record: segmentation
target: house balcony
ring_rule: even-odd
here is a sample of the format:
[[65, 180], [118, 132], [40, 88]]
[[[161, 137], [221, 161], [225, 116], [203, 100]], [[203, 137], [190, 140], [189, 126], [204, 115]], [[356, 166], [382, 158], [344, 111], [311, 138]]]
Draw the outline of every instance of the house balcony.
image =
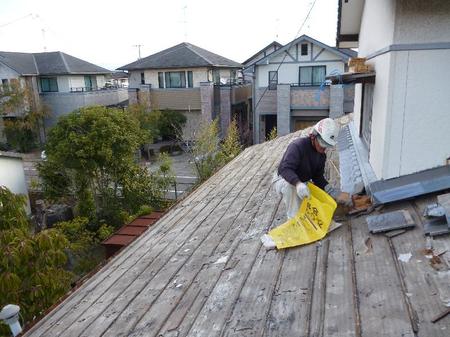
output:
[[46, 92], [40, 93], [41, 102], [49, 106], [52, 114], [52, 123], [56, 120], [58, 116], [67, 114], [77, 109], [87, 106], [97, 105], [108, 106], [118, 105], [128, 100], [128, 89], [120, 87], [106, 88], [97, 89], [91, 88], [83, 88], [74, 88], [69, 92]]
[[189, 111], [194, 110], [201, 110], [201, 101], [200, 88], [168, 88], [164, 89], [150, 89], [150, 98], [152, 109], [156, 109], [161, 110], [165, 109]]

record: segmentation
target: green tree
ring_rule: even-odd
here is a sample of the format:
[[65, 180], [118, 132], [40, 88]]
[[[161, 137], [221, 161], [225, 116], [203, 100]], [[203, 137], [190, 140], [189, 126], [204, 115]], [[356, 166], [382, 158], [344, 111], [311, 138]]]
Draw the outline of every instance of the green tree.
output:
[[139, 122], [140, 128], [144, 130], [144, 143], [153, 143], [155, 139], [159, 137], [161, 134], [159, 129], [160, 125], [161, 116], [161, 112], [157, 110], [153, 111], [148, 110], [147, 106], [144, 104], [133, 104], [128, 107], [129, 114]]
[[224, 163], [227, 163], [237, 156], [242, 150], [242, 147], [240, 143], [239, 134], [236, 120], [234, 118], [228, 127], [227, 134], [222, 144], [221, 149], [221, 155], [223, 159]]
[[273, 127], [270, 132], [267, 138], [268, 142], [269, 141], [273, 140], [277, 138], [277, 128], [275, 127]]
[[146, 138], [145, 132], [141, 129], [138, 121], [125, 111], [97, 106], [80, 109], [59, 119], [57, 125], [52, 128], [49, 134], [46, 146], [47, 159], [38, 166], [39, 173], [42, 179], [43, 190], [47, 198], [51, 200], [74, 200], [78, 215], [89, 218], [89, 223], [95, 225], [94, 231], [103, 223], [117, 226], [122, 225], [130, 213], [138, 210], [143, 205], [154, 205], [161, 201], [161, 193], [158, 184], [158, 179], [148, 173], [146, 169], [138, 166], [135, 160], [137, 151]]
[[69, 268], [75, 273], [77, 278], [82, 276], [91, 270], [100, 263], [103, 257], [102, 250], [100, 243], [113, 233], [113, 228], [104, 224], [95, 232], [89, 230], [89, 219], [82, 217], [77, 217], [69, 221], [60, 222], [55, 225], [55, 229], [56, 229], [66, 236], [69, 242], [69, 247], [67, 252], [69, 257]]
[[[39, 315], [53, 304], [70, 289], [72, 274], [64, 270], [67, 258], [65, 252], [68, 246], [68, 242], [64, 235], [54, 229], [47, 230], [34, 234], [30, 230], [30, 225], [24, 209], [26, 202], [24, 196], [14, 194], [5, 187], [0, 186], [0, 307], [10, 303], [18, 304], [21, 308], [21, 312], [26, 322]], [[7, 335], [9, 330], [3, 324], [0, 328], [0, 334]]]
[[182, 133], [182, 129], [185, 124], [187, 120], [185, 115], [178, 111], [168, 110], [162, 110], [160, 113], [160, 117], [158, 127], [160, 134], [163, 139], [176, 139], [178, 135]]
[[0, 89], [0, 114], [5, 116], [9, 115], [18, 116], [9, 118], [5, 120], [5, 134], [10, 146], [22, 152], [28, 152], [37, 146], [37, 142], [42, 146], [44, 142], [45, 134], [44, 119], [50, 116], [50, 111], [48, 107], [33, 99], [31, 91], [26, 85], [22, 85], [19, 80], [12, 81], [8, 84], [3, 84]]
[[[203, 121], [195, 134], [195, 138], [192, 145], [187, 145], [189, 151], [193, 157], [194, 164], [200, 181], [204, 181], [209, 177], [217, 170], [221, 167], [220, 150], [218, 119], [217, 118], [211, 122]], [[185, 143], [189, 144], [189, 142]]]

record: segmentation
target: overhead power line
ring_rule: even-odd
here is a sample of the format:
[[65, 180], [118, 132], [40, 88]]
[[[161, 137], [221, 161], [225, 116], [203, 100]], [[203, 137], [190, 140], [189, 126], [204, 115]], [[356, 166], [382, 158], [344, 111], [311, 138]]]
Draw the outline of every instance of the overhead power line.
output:
[[[295, 35], [294, 39], [290, 42], [286, 51], [284, 54], [282, 61], [281, 61], [276, 70], [277, 74], [281, 66], [284, 62], [286, 58], [287, 54], [287, 53], [291, 48], [295, 40], [300, 36], [300, 32], [301, 32], [305, 24], [309, 18], [312, 11], [317, 1], [318, 0], [314, 0], [305, 18], [300, 26], [300, 27]], [[255, 113], [257, 108], [259, 105], [262, 99], [266, 93], [269, 87], [269, 84], [264, 90], [261, 96], [255, 105], [253, 113]]]

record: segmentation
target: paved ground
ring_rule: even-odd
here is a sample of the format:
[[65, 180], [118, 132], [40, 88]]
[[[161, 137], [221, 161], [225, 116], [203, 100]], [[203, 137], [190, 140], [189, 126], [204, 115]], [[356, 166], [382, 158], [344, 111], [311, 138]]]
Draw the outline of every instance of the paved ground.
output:
[[[167, 197], [171, 199], [175, 199], [175, 191], [178, 198], [187, 191], [189, 191], [197, 181], [197, 175], [194, 168], [191, 155], [187, 153], [183, 153], [175, 156], [169, 156], [172, 161], [172, 169], [175, 175], [176, 179], [176, 186], [174, 185], [169, 191]], [[145, 164], [149, 169], [150, 171], [154, 172], [159, 169], [159, 164], [156, 160], [156, 157], [152, 157], [151, 162], [145, 162]]]

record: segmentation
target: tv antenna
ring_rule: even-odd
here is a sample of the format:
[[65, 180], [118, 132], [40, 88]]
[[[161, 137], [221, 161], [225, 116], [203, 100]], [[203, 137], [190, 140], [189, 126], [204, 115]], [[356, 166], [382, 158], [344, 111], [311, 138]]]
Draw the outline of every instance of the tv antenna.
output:
[[133, 47], [137, 47], [138, 49], [138, 59], [141, 59], [141, 47], [144, 45], [140, 44], [135, 44], [137, 45], [133, 45]]
[[184, 27], [184, 39], [187, 43], [187, 16], [186, 14], [187, 6], [186, 4], [183, 8], [183, 22], [182, 20]]

